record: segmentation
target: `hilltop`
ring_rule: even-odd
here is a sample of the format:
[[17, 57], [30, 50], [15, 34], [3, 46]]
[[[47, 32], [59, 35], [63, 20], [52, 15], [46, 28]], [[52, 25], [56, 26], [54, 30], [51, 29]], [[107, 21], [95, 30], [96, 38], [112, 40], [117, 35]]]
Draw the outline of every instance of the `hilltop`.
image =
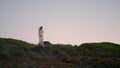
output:
[[20, 40], [13, 39], [9, 38], [0, 38], [0, 68], [120, 68], [120, 45], [118, 44], [108, 42], [96, 43], [86, 43], [79, 45], [81, 46], [76, 46], [60, 44], [51, 44], [50, 42], [46, 41], [43, 43], [47, 46], [46, 47], [36, 46], [27, 42]]

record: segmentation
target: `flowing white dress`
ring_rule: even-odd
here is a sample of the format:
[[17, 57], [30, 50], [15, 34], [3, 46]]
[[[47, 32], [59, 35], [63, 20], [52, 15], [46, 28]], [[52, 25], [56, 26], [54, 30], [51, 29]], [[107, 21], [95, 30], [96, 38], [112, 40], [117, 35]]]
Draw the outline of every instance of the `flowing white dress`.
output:
[[44, 46], [44, 45], [43, 38], [44, 40], [43, 35], [43, 30], [41, 29], [40, 28], [38, 32], [39, 36], [39, 44], [43, 46]]

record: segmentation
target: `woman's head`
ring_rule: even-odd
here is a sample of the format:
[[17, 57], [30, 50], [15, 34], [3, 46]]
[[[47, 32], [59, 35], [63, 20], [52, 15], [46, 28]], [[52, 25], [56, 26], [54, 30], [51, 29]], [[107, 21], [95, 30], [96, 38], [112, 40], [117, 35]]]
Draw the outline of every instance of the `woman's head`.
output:
[[40, 30], [44, 29], [43, 28], [43, 26], [40, 26]]

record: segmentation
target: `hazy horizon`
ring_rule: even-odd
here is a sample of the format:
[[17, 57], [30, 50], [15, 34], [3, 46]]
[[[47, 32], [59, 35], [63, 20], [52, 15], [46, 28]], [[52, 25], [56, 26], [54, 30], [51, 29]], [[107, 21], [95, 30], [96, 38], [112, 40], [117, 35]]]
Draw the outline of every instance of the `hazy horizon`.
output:
[[111, 42], [120, 44], [120, 0], [0, 0], [0, 37], [13, 38], [23, 40], [28, 42], [37, 44], [38, 42], [38, 28], [39, 26], [43, 26], [44, 32], [44, 39], [45, 41], [49, 41], [52, 43], [57, 43], [78, 45], [82, 43], [93, 42]]

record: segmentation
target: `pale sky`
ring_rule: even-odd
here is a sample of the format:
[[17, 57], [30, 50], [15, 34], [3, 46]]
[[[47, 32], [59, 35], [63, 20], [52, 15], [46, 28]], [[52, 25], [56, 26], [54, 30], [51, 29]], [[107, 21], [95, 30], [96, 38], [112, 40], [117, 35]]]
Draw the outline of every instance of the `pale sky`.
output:
[[50, 41], [51, 43], [58, 44], [56, 43], [69, 44], [78, 45], [82, 43], [97, 42], [111, 42], [120, 44], [120, 0], [0, 0], [0, 37], [9, 38], [13, 38], [23, 40], [28, 42], [37, 44], [38, 42], [38, 27], [42, 25], [44, 28], [44, 40], [46, 41]]

